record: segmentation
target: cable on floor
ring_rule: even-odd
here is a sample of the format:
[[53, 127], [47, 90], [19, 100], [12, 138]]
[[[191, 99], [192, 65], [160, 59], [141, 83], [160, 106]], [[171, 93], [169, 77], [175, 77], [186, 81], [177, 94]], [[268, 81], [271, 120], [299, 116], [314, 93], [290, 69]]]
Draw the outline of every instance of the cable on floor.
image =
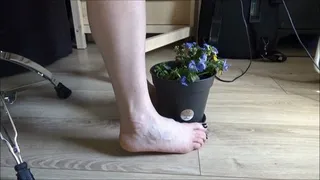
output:
[[232, 80], [224, 80], [220, 78], [217, 76], [215, 76], [217, 80], [221, 81], [222, 82], [230, 83], [233, 82], [247, 73], [247, 72], [251, 66], [253, 57], [252, 56], [251, 42], [250, 39], [248, 27], [245, 17], [244, 12], [244, 7], [243, 2], [244, 1], [240, 0], [241, 7], [242, 17], [246, 31], [247, 37], [248, 42], [249, 50], [250, 61], [248, 66], [244, 72], [243, 73]]

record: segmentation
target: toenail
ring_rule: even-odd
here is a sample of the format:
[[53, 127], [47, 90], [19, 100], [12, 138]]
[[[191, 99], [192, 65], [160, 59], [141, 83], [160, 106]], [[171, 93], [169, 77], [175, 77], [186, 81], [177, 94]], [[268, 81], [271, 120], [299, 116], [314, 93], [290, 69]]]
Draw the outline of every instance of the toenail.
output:
[[207, 126], [208, 128], [207, 123], [204, 123], [202, 124], [204, 128], [207, 128]]

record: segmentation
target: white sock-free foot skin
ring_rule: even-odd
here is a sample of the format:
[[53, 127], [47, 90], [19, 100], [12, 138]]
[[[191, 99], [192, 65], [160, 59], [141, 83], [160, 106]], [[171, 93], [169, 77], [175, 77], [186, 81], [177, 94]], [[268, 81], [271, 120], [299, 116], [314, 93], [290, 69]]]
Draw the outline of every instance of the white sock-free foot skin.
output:
[[105, 62], [112, 84], [115, 94], [118, 108], [120, 112], [120, 144], [126, 150], [132, 152], [154, 152], [177, 153], [187, 153], [191, 151], [199, 149], [205, 143], [206, 137], [206, 129], [202, 124], [198, 123], [183, 124], [167, 118], [160, 116], [155, 109], [149, 97], [148, 86], [146, 82], [145, 48], [146, 28], [146, 17], [145, 0], [134, 1], [130, 0], [121, 0], [117, 1], [113, 0], [104, 0], [102, 1], [87, 1], [88, 9], [88, 17], [92, 34]]

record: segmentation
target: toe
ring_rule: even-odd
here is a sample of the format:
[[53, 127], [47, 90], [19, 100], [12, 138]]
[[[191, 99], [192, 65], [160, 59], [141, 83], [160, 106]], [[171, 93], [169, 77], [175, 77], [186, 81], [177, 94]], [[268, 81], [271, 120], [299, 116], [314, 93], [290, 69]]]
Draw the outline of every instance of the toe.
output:
[[199, 143], [202, 147], [204, 145], [205, 141], [205, 139], [201, 138], [196, 138], [194, 141], [194, 143]]
[[202, 145], [200, 143], [194, 142], [193, 145], [194, 150], [196, 150], [200, 149]]
[[196, 138], [200, 138], [206, 140], [207, 135], [206, 132], [200, 131], [199, 130], [195, 132], [195, 136]]
[[201, 146], [205, 143], [207, 138], [207, 134], [204, 132], [199, 130], [195, 132], [194, 140], [193, 141], [197, 143], [200, 143], [201, 145]]

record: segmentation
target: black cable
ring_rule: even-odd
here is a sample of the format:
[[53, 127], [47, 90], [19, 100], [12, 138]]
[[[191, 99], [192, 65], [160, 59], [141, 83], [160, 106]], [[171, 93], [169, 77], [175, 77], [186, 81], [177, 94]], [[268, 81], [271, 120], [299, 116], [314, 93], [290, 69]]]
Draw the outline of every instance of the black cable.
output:
[[243, 2], [244, 1], [240, 0], [241, 5], [242, 17], [245, 27], [246, 31], [247, 37], [249, 48], [250, 62], [248, 66], [244, 72], [243, 73], [232, 80], [224, 80], [216, 76], [215, 76], [218, 81], [219, 79], [219, 81], [228, 83], [233, 82], [244, 75], [244, 73], [245, 75], [251, 66], [253, 57], [252, 56], [251, 42], [250, 39], [248, 27], [245, 17], [244, 12], [244, 7]]
[[296, 29], [292, 19], [289, 11], [285, 2], [285, 0], [282, 0], [282, 2], [283, 4], [289, 19], [292, 27], [298, 40], [303, 48], [304, 48], [306, 52], [312, 61], [313, 63], [320, 72], [319, 66], [315, 63], [314, 59], [311, 55], [308, 50], [302, 42]]

